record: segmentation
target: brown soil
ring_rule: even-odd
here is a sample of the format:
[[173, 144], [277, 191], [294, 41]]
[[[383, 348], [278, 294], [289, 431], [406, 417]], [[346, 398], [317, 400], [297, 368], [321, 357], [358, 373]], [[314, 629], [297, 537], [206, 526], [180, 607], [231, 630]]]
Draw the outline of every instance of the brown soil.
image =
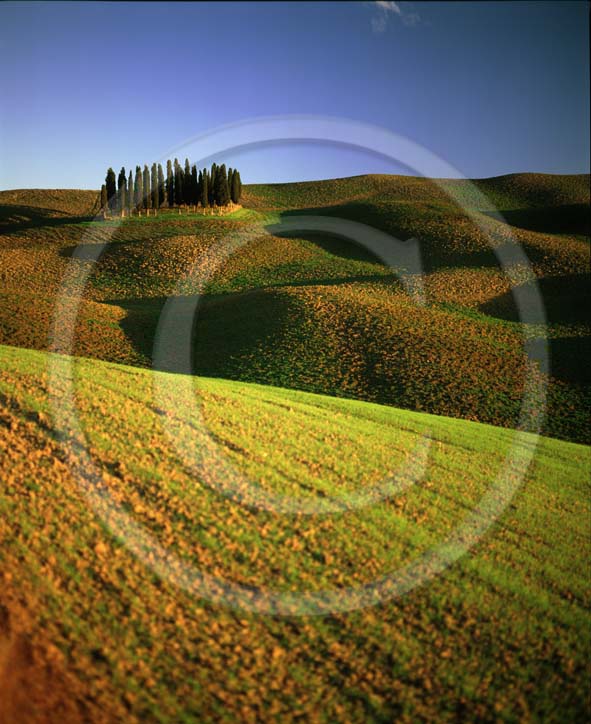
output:
[[33, 646], [27, 633], [20, 627], [24, 624], [18, 621], [13, 613], [0, 605], [0, 724], [51, 724], [55, 723], [68, 724], [83, 721], [83, 715], [79, 708], [72, 702], [66, 680], [56, 663], [50, 661], [49, 651], [44, 651]]

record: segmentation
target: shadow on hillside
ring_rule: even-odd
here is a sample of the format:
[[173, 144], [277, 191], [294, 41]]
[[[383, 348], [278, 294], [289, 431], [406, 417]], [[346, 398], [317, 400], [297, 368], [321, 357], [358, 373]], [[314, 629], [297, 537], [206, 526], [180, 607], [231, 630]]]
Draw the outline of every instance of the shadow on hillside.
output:
[[[149, 299], [111, 300], [107, 302], [125, 310], [126, 316], [121, 322], [121, 327], [134, 349], [152, 363], [153, 367], [163, 371], [259, 382], [268, 382], [273, 378], [265, 374], [264, 368], [257, 365], [256, 351], [266, 347], [271, 348], [274, 340], [284, 326], [287, 313], [287, 303], [279, 294], [255, 290], [251, 292], [219, 295], [202, 295], [196, 316], [192, 319], [195, 297], [176, 297], [172, 299], [175, 313], [171, 338], [175, 341], [190, 328], [193, 355], [188, 368], [187, 361], [179, 357], [174, 343], [160, 355], [160, 363], [155, 363], [155, 345], [159, 321], [168, 299], [163, 297]], [[185, 323], [188, 318], [193, 323]]]
[[[428, 229], [426, 214], [434, 214], [438, 220], [445, 219], [445, 208], [437, 205], [423, 204], [423, 211], [419, 212], [408, 204], [388, 204], [386, 214], [381, 206], [368, 202], [358, 201], [333, 206], [288, 210], [280, 216], [292, 219], [298, 216], [328, 216], [341, 218], [364, 224], [391, 235], [395, 240], [404, 241], [413, 238], [419, 239], [422, 265], [425, 273], [430, 273], [443, 268], [456, 267], [478, 268], [483, 267], [499, 267], [499, 261], [493, 249], [467, 250], [450, 249], [446, 247], [446, 241], [442, 241]], [[453, 235], [453, 228], [455, 220], [453, 214], [449, 219], [450, 226], [447, 232]], [[301, 238], [308, 238], [303, 231], [302, 234], [290, 234]], [[350, 242], [359, 249], [360, 245]], [[366, 252], [375, 261], [375, 257]]]
[[[401, 288], [400, 278], [395, 274], [384, 273], [380, 274], [355, 275], [335, 277], [310, 278], [306, 279], [265, 284], [264, 286], [256, 289], [276, 290], [286, 288], [311, 287], [327, 287], [356, 284], [362, 284], [369, 283], [374, 284], [378, 283], [391, 288]], [[227, 298], [235, 294], [247, 294], [256, 291], [251, 289], [221, 295]]]
[[591, 232], [591, 208], [585, 204], [571, 204], [565, 205], [537, 208], [528, 208], [509, 210], [505, 210], [501, 213], [505, 221], [512, 226], [523, 229], [538, 232], [554, 234], [572, 234], [589, 236]]
[[371, 263], [384, 266], [383, 262], [374, 254], [359, 244], [334, 234], [304, 231], [300, 232], [290, 232], [286, 231], [281, 233], [273, 232], [275, 236], [282, 238], [295, 238], [304, 240], [312, 243], [326, 252], [332, 255], [351, 260]]
[[17, 205], [0, 205], [0, 230], [5, 233], [12, 233], [40, 227], [53, 227], [66, 225], [70, 225], [94, 220], [94, 216], [70, 216], [64, 215], [64, 212], [59, 210]]
[[[327, 277], [313, 277], [269, 284], [260, 289], [203, 295], [200, 302], [197, 326], [193, 328], [193, 333], [206, 332], [205, 353], [199, 352], [194, 361], [193, 374], [263, 382], [268, 378], [260, 371], [253, 377], [251, 369], [239, 364], [239, 360], [265, 339], [269, 345], [273, 345], [273, 335], [281, 329], [286, 315], [286, 305], [284, 299], [272, 291], [283, 288], [313, 286], [334, 286], [356, 283], [376, 283], [400, 288], [400, 280], [396, 274], [388, 273], [381, 261], [370, 252], [350, 241], [324, 234], [304, 233], [284, 235], [308, 240], [331, 254], [347, 259], [369, 262], [384, 268], [382, 273]], [[167, 300], [162, 298], [112, 299], [107, 302], [125, 310], [126, 314], [120, 325], [128, 339], [138, 353], [153, 362], [153, 347], [158, 321]], [[69, 257], [93, 258], [100, 244], [87, 244], [64, 248], [59, 253]], [[160, 368], [169, 371], [184, 371], [173, 366]], [[125, 250], [122, 245], [113, 252], [123, 254]]]
[[136, 351], [151, 362], [155, 333], [160, 315], [166, 301], [165, 297], [138, 299], [114, 299], [103, 302], [118, 307], [125, 311], [126, 315], [120, 322], [121, 328]]
[[[545, 307], [547, 323], [576, 324], [588, 323], [589, 318], [588, 311], [591, 298], [588, 281], [588, 276], [584, 274], [572, 274], [563, 276], [542, 278], [538, 280], [537, 286]], [[520, 321], [514, 295], [511, 291], [492, 299], [479, 307], [480, 311], [492, 317], [509, 321]], [[536, 288], [529, 284], [525, 284], [515, 288], [527, 311], [529, 296], [534, 301], [536, 294]]]
[[[581, 325], [587, 324], [590, 295], [587, 275], [571, 275], [560, 277], [551, 277], [538, 280], [538, 287], [544, 305], [547, 324]], [[547, 340], [551, 376], [568, 383], [583, 385], [591, 384], [591, 373], [588, 362], [591, 355], [591, 337], [581, 334], [577, 336], [552, 338]], [[511, 321], [519, 321], [518, 309], [512, 292], [508, 292], [480, 306], [480, 311], [495, 318]], [[517, 288], [527, 313], [529, 296], [533, 300], [536, 294], [535, 288], [527, 284]]]
[[105, 242], [98, 241], [93, 243], [82, 243], [70, 246], [59, 248], [58, 253], [60, 257], [72, 259], [89, 260], [96, 261], [100, 257], [102, 253], [109, 249], [111, 245], [109, 241]]
[[588, 362], [591, 357], [591, 337], [586, 336], [582, 337], [565, 337], [548, 340], [548, 349], [550, 361], [550, 372], [551, 376], [568, 383], [587, 386], [591, 385], [591, 369]]
[[[500, 268], [499, 259], [492, 247], [477, 248], [480, 231], [473, 221], [474, 236], [469, 232], [470, 226], [457, 226], [467, 218], [457, 209], [436, 204], [376, 203], [369, 201], [357, 201], [337, 205], [284, 211], [282, 217], [292, 219], [298, 216], [325, 216], [336, 217], [362, 223], [384, 232], [401, 241], [413, 238], [419, 239], [423, 269], [426, 274], [448, 267], [478, 268], [487, 267]], [[584, 203], [549, 207], [503, 211], [504, 220], [512, 226], [547, 234], [564, 234], [589, 235], [589, 221], [590, 207]], [[531, 264], [548, 262], [545, 248], [531, 245], [516, 247], [517, 252], [526, 254]], [[511, 251], [511, 246], [505, 245], [503, 252], [505, 258]], [[458, 242], [457, 235], [465, 238], [464, 249]]]
[[[167, 300], [163, 298], [144, 300], [111, 300], [127, 313], [120, 326], [136, 350], [158, 370], [180, 374], [190, 374], [284, 387], [372, 401], [440, 413], [439, 409], [415, 405], [422, 399], [421, 385], [426, 384], [424, 391], [428, 391], [429, 383], [421, 380], [422, 370], [418, 368], [420, 387], [407, 393], [406, 386], [410, 379], [408, 361], [401, 360], [398, 374], [393, 377], [380, 373], [380, 354], [368, 348], [363, 356], [361, 375], [367, 383], [367, 388], [355, 390], [342, 385], [348, 374], [348, 366], [341, 356], [343, 351], [324, 345], [323, 339], [311, 334], [290, 296], [266, 289], [243, 293], [204, 296], [195, 321], [184, 326], [182, 319], [191, 320], [193, 316], [185, 316], [184, 309], [192, 315], [194, 297], [176, 297], [173, 302], [178, 306], [173, 317], [171, 339], [159, 364], [154, 364], [154, 343], [159, 320]], [[553, 377], [580, 389], [590, 378], [586, 363], [590, 350], [590, 338], [563, 338], [549, 340], [550, 371]], [[185, 361], [179, 357], [179, 343], [188, 328], [190, 335], [190, 353]], [[454, 399], [458, 406], [453, 416], [464, 416], [463, 410], [471, 410], [469, 402], [464, 409], [461, 396]], [[409, 354], [412, 361], [414, 347], [410, 341]]]
[[[289, 374], [289, 360], [282, 360], [285, 369], [277, 369], [273, 354], [269, 354], [284, 333], [299, 334], [305, 331], [290, 323], [289, 299], [284, 295], [274, 292], [275, 287], [225, 294], [206, 294], [201, 298], [196, 319], [184, 329], [190, 328], [192, 337], [193, 356], [188, 369], [186, 362], [176, 362], [174, 354], [155, 368], [165, 371], [242, 380], [276, 385], [285, 373], [284, 385], [290, 387], [294, 380]], [[167, 298], [160, 297], [151, 299], [109, 300], [127, 313], [121, 323], [121, 328], [136, 351], [154, 364], [154, 343], [159, 320]], [[591, 353], [589, 336], [550, 338], [548, 345], [552, 375], [568, 383], [585, 384], [591, 380], [587, 362]], [[575, 299], [570, 299], [570, 317], [559, 295], [546, 295], [549, 323], [574, 323], [583, 321], [585, 307]], [[481, 307], [483, 313], [503, 319], [517, 320], [517, 309], [511, 294], [506, 294]], [[283, 286], [314, 285], [332, 285], [351, 282], [350, 278], [287, 283]], [[193, 312], [194, 297], [178, 297], [173, 300], [182, 317], [183, 303]], [[561, 286], [574, 283], [568, 278], [557, 278]], [[382, 276], [370, 277], [380, 282], [386, 279]], [[574, 286], [583, 282], [576, 279]]]

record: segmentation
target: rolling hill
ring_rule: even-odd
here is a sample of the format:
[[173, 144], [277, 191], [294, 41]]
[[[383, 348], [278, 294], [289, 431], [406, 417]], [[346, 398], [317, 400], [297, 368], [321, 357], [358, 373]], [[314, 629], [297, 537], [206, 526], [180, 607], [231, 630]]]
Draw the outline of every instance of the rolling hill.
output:
[[[266, 601], [244, 594], [255, 612], [226, 605], [234, 599], [207, 601], [198, 582], [189, 584], [170, 566], [171, 578], [153, 573], [137, 556], [132, 529], [117, 523], [122, 510], [179, 560], [233, 584], [283, 592], [289, 613], [294, 592], [345, 589], [366, 585], [421, 556], [450, 536], [485, 493], [515, 441], [514, 431], [368, 403], [219, 379], [191, 378], [98, 361], [1, 346], [0, 355], [0, 449], [5, 475], [0, 491], [0, 719], [11, 722], [186, 721], [388, 721], [516, 720], [577, 721], [586, 718], [591, 623], [588, 578], [580, 556], [589, 544], [589, 447], [556, 440], [520, 436], [520, 450], [535, 450], [534, 462], [505, 511], [473, 549], [432, 581], [382, 605], [326, 616], [259, 615]], [[226, 459], [266, 496], [288, 496], [316, 504], [349, 499], [402, 469], [425, 435], [430, 439], [428, 472], [380, 501], [329, 515], [289, 515], [256, 507], [251, 485], [223, 496], [209, 466], [197, 476], [178, 459], [179, 440], [192, 449], [202, 441], [200, 419]], [[50, 401], [54, 374], [58, 391], [71, 363], [80, 433], [72, 429], [62, 441]], [[168, 393], [168, 408], [160, 409], [153, 398], [155, 381]], [[241, 506], [231, 497], [244, 492]]]
[[[80, 257], [107, 246], [89, 276], [78, 315], [73, 353], [145, 367], [152, 364], [152, 347], [162, 307], [183, 275], [185, 295], [198, 289], [195, 261], [209, 257], [225, 237], [259, 225], [262, 234], [219, 266], [204, 295], [195, 330], [195, 373], [281, 386], [370, 401], [511, 427], [517, 423], [523, 390], [524, 343], [541, 344], [546, 333], [551, 371], [539, 371], [540, 379], [548, 384], [548, 409], [543, 431], [550, 436], [582, 442], [591, 440], [588, 407], [589, 325], [583, 311], [588, 300], [589, 241], [588, 237], [589, 177], [520, 174], [474, 182], [505, 214], [504, 221], [477, 209], [471, 186], [458, 180], [436, 184], [426, 179], [397, 176], [370, 176], [314, 182], [245, 187], [244, 209], [223, 218], [170, 214], [106, 224], [79, 215], [93, 192], [62, 191], [59, 203], [40, 191], [3, 192], [0, 198], [30, 209], [62, 208], [60, 215], [18, 219], [5, 212], [0, 255], [1, 283], [0, 342], [45, 350], [53, 336], [55, 300], [74, 251]], [[272, 230], [279, 220], [296, 218], [304, 212], [369, 224], [402, 239], [419, 239], [427, 306], [413, 306], [395, 274], [369, 253], [343, 239], [305, 232], [279, 235]], [[549, 326], [519, 323], [510, 281], [492, 250], [490, 240], [501, 246], [515, 239], [527, 255], [545, 301]], [[476, 214], [477, 224], [445, 193], [446, 187]], [[526, 297], [532, 292], [532, 280], [525, 277], [518, 292]]]

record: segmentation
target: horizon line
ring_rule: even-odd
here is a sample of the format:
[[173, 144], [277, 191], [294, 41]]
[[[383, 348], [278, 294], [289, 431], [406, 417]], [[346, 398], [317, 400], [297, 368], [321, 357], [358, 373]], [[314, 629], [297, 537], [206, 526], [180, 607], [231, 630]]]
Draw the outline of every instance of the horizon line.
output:
[[[440, 178], [401, 173], [394, 174], [380, 173], [365, 173], [334, 177], [315, 178], [287, 181], [272, 181], [244, 183], [243, 187], [254, 186], [270, 186], [335, 181], [358, 178], [369, 176], [401, 177], [430, 180], [460, 181], [464, 180], [475, 181], [483, 181], [521, 175], [570, 176], [591, 176], [591, 169], [586, 171], [573, 173], [563, 172], [531, 171], [518, 171], [479, 177], [470, 178], [461, 176]], [[62, 190], [93, 191], [100, 192], [100, 188], [31, 186], [32, 187], [16, 187], [0, 189], [0, 193], [5, 192], [27, 190], [34, 190], [55, 191]]]

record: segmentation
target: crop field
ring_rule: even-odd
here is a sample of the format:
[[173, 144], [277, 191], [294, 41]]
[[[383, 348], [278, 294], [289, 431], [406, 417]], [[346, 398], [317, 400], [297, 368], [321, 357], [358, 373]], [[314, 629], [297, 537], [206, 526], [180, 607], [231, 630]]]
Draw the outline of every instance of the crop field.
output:
[[[591, 542], [588, 285], [589, 257], [589, 177], [522, 174], [473, 182], [500, 210], [502, 219], [486, 210], [468, 183], [392, 176], [369, 176], [308, 183], [245, 186], [240, 209], [220, 217], [179, 211], [98, 222], [94, 191], [28, 190], [0, 192], [0, 562], [0, 723], [130, 721], [191, 722], [584, 721], [589, 713], [588, 663], [591, 653], [589, 569], [582, 562]], [[423, 273], [410, 278], [346, 238], [302, 230], [281, 233], [277, 225], [307, 214], [367, 224], [400, 240], [417, 239]], [[157, 355], [163, 318], [179, 325], [198, 294], [199, 303], [189, 342], [191, 376], [174, 355]], [[528, 410], [525, 432], [516, 432], [528, 383], [547, 393], [546, 412]], [[515, 295], [532, 305], [538, 289], [548, 325], [520, 319]], [[531, 268], [503, 269], [495, 253], [518, 243]], [[496, 480], [505, 480], [499, 508], [490, 513], [488, 493]], [[527, 350], [546, 346], [550, 368], [528, 359]], [[473, 541], [466, 529], [481, 517], [488, 522]], [[428, 556], [440, 545], [445, 566]], [[425, 301], [418, 305], [412, 291], [422, 287]], [[412, 564], [430, 581], [421, 586]], [[62, 415], [74, 411], [78, 427]]]
[[[326, 616], [262, 616], [178, 587], [178, 578], [156, 575], [129, 550], [124, 529], [111, 530], [103, 521], [117, 521], [105, 504], [104, 491], [173, 555], [210, 575], [248, 587], [287, 593], [358, 587], [395, 571], [449, 535], [485, 492], [515, 440], [512, 430], [365, 403], [231, 381], [196, 378], [191, 399], [186, 398], [179, 374], [153, 373], [177, 403], [165, 416], [153, 406], [153, 375], [145, 370], [92, 360], [74, 359], [76, 402], [82, 437], [98, 475], [90, 484], [76, 464], [78, 446], [61, 444], [53, 426], [49, 367], [71, 359], [12, 347], [0, 347], [0, 451], [9, 471], [0, 490], [1, 591], [0, 668], [4, 720], [95, 721], [290, 720], [302, 717], [320, 721], [507, 719], [581, 720], [584, 716], [591, 625], [587, 571], [580, 564], [581, 551], [589, 545], [589, 447], [540, 438], [533, 464], [506, 511], [474, 549], [428, 585], [377, 606]], [[180, 462], [169, 433], [189, 444], [195, 440], [196, 410], [227, 459], [263, 493], [320, 502], [362, 492], [402, 467], [425, 434], [430, 440], [428, 472], [421, 480], [372, 505], [336, 514], [294, 516], [237, 503], [231, 495], [221, 495], [210, 475], [197, 478]], [[535, 439], [526, 437], [519, 444], [532, 447]]]

